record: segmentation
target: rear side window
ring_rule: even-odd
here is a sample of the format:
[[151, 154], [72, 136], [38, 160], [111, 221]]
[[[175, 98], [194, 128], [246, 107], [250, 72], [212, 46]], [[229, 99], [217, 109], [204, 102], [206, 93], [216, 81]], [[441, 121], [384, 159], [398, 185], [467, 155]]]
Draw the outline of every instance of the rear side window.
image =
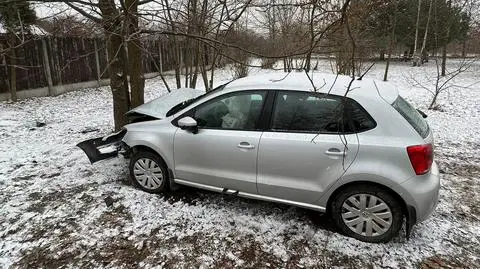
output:
[[410, 124], [423, 138], [427, 138], [429, 131], [429, 127], [427, 123], [419, 112], [414, 108], [405, 100], [400, 96], [391, 104]]
[[299, 132], [310, 132], [333, 133], [338, 133], [341, 125], [343, 124], [343, 104], [341, 99], [330, 96], [325, 96], [304, 92], [288, 92], [281, 91], [277, 95], [272, 121], [272, 129], [275, 130]]
[[373, 119], [365, 110], [362, 106], [355, 101], [347, 98], [348, 102], [348, 109], [346, 115], [351, 121], [345, 126], [345, 132], [350, 133], [357, 133], [362, 132], [376, 128], [376, 123]]
[[349, 98], [332, 95], [325, 95], [316, 93], [280, 91], [277, 95], [272, 118], [272, 129], [278, 131], [304, 132], [323, 133], [352, 133], [366, 131], [374, 128], [376, 124], [367, 112], [357, 103]]

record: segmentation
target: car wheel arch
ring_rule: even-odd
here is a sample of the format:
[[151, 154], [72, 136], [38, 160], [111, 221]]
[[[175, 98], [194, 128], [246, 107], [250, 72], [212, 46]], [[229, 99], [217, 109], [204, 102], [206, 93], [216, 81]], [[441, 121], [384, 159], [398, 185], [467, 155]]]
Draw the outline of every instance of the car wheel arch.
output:
[[161, 160], [167, 167], [168, 168], [170, 168], [164, 157], [158, 152], [154, 149], [148, 146], [144, 145], [134, 145], [136, 146], [132, 146], [131, 149], [134, 153], [140, 151], [144, 151], [149, 152], [158, 156]]
[[404, 198], [396, 191], [391, 188], [387, 186], [373, 181], [363, 180], [359, 180], [357, 181], [351, 181], [339, 186], [330, 194], [326, 206], [327, 204], [326, 209], [327, 213], [330, 213], [332, 204], [335, 199], [341, 192], [343, 190], [352, 186], [359, 185], [372, 185], [384, 190], [393, 196], [401, 205], [404, 216], [408, 216], [408, 205]]

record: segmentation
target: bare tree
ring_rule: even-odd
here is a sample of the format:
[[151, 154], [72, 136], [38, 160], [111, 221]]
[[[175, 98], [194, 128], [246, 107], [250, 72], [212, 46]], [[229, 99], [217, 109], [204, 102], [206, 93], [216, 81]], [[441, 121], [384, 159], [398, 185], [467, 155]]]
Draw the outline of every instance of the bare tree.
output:
[[144, 4], [151, 1], [147, 0], [119, 0], [119, 6], [115, 0], [39, 0], [40, 2], [49, 3], [63, 3], [83, 16], [96, 24], [101, 25], [104, 31], [108, 60], [108, 72], [110, 79], [110, 86], [112, 91], [115, 129], [118, 130], [127, 123], [124, 114], [133, 107], [144, 103], [144, 79], [142, 71], [140, 40], [138, 25], [138, 5]]
[[439, 63], [438, 59], [435, 59], [436, 67], [436, 73], [433, 78], [429, 79], [427, 83], [420, 82], [414, 75], [411, 78], [413, 86], [421, 88], [429, 92], [433, 96], [429, 104], [428, 109], [438, 109], [437, 100], [439, 95], [451, 89], [460, 88], [469, 88], [479, 83], [480, 81], [477, 81], [469, 85], [461, 85], [456, 83], [455, 80], [458, 76], [467, 71], [477, 62], [477, 59], [462, 59], [451, 71], [447, 72], [445, 76], [442, 76], [441, 71], [441, 63]]

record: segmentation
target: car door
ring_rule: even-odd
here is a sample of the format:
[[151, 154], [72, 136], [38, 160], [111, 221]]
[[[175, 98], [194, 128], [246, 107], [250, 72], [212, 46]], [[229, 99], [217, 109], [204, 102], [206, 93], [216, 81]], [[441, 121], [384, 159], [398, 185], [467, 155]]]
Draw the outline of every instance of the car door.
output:
[[258, 156], [258, 169], [257, 186], [259, 194], [304, 203], [314, 203], [331, 184], [340, 178], [353, 161], [358, 151], [358, 142], [356, 134], [345, 134], [344, 111], [344, 102], [341, 97], [330, 95], [322, 95], [310, 92], [290, 91], [278, 91], [271, 117], [270, 129], [265, 131], [261, 138]]
[[260, 116], [267, 95], [267, 91], [239, 91], [222, 95], [205, 102], [185, 114], [191, 116], [198, 122], [198, 132], [194, 134], [190, 131], [178, 129], [174, 139], [174, 150], [175, 176], [179, 179], [195, 183], [251, 193], [257, 193], [256, 186], [257, 156], [259, 143], [262, 132], [259, 127]]

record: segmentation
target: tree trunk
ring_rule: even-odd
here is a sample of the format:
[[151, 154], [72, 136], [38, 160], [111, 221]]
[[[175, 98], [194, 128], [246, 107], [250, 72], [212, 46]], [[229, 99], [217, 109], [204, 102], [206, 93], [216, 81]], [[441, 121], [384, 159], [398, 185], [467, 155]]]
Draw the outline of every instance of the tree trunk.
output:
[[392, 35], [390, 42], [388, 53], [386, 61], [386, 64], [384, 76], [383, 80], [386, 81], [388, 80], [388, 75], [389, 67], [391, 58], [392, 50], [393, 52], [394, 43], [394, 39], [393, 34], [394, 36], [394, 31], [391, 32], [393, 32]]
[[419, 26], [421, 7], [421, 0], [418, 0], [417, 18], [416, 19], [415, 34], [414, 47], [412, 55], [413, 57], [413, 66], [415, 66], [419, 63], [418, 62], [419, 57], [417, 57], [417, 50], [418, 38]]
[[436, 91], [432, 100], [428, 108], [429, 110], [433, 109], [436, 103], [436, 100], [438, 96], [439, 92], [437, 91]]
[[430, 4], [428, 14], [427, 20], [426, 27], [423, 40], [422, 47], [420, 53], [421, 61], [422, 65], [424, 60], [424, 55], [425, 51], [424, 51], [426, 47], [426, 43], [428, 34], [428, 31], [431, 14], [433, 4], [433, 0], [430, 0]]
[[127, 76], [125, 72], [126, 53], [124, 47], [119, 13], [115, 6], [114, 0], [99, 0], [99, 5], [102, 15], [102, 19], [103, 27], [105, 31], [107, 52], [109, 61], [108, 70], [110, 81], [110, 86], [112, 91], [114, 115], [115, 130], [119, 130], [127, 123], [124, 115], [130, 108], [130, 101], [129, 97]]
[[441, 72], [441, 76], [445, 76], [446, 74], [446, 67], [447, 51], [447, 45], [445, 44], [442, 49], [442, 57]]
[[380, 56], [379, 60], [381, 61], [385, 61], [385, 51], [383, 50], [380, 51]]
[[395, 9], [393, 17], [391, 18], [392, 24], [390, 36], [390, 40], [388, 50], [388, 54], [387, 58], [385, 71], [384, 76], [384, 81], [387, 81], [388, 79], [389, 65], [390, 65], [391, 55], [395, 44], [396, 38], [395, 33], [397, 18], [397, 6], [395, 6]]
[[127, 28], [128, 34], [127, 49], [128, 47], [128, 72], [130, 79], [131, 108], [134, 108], [144, 103], [144, 91], [145, 81], [142, 70], [142, 54], [140, 37], [138, 33], [138, 0], [125, 0], [125, 4], [127, 8], [126, 15], [126, 20], [128, 24]]
[[15, 50], [16, 42], [16, 38], [13, 32], [10, 36], [10, 49], [8, 53], [10, 61], [10, 67], [9, 65], [10, 75], [10, 87], [11, 100], [14, 102], [18, 101], [17, 100], [17, 91], [16, 68], [17, 62]]
[[193, 72], [193, 76], [190, 81], [190, 88], [196, 88], [196, 85], [198, 76], [200, 60], [201, 55], [200, 44], [197, 40], [196, 42], [196, 51], [194, 57], [194, 63], [195, 68]]

